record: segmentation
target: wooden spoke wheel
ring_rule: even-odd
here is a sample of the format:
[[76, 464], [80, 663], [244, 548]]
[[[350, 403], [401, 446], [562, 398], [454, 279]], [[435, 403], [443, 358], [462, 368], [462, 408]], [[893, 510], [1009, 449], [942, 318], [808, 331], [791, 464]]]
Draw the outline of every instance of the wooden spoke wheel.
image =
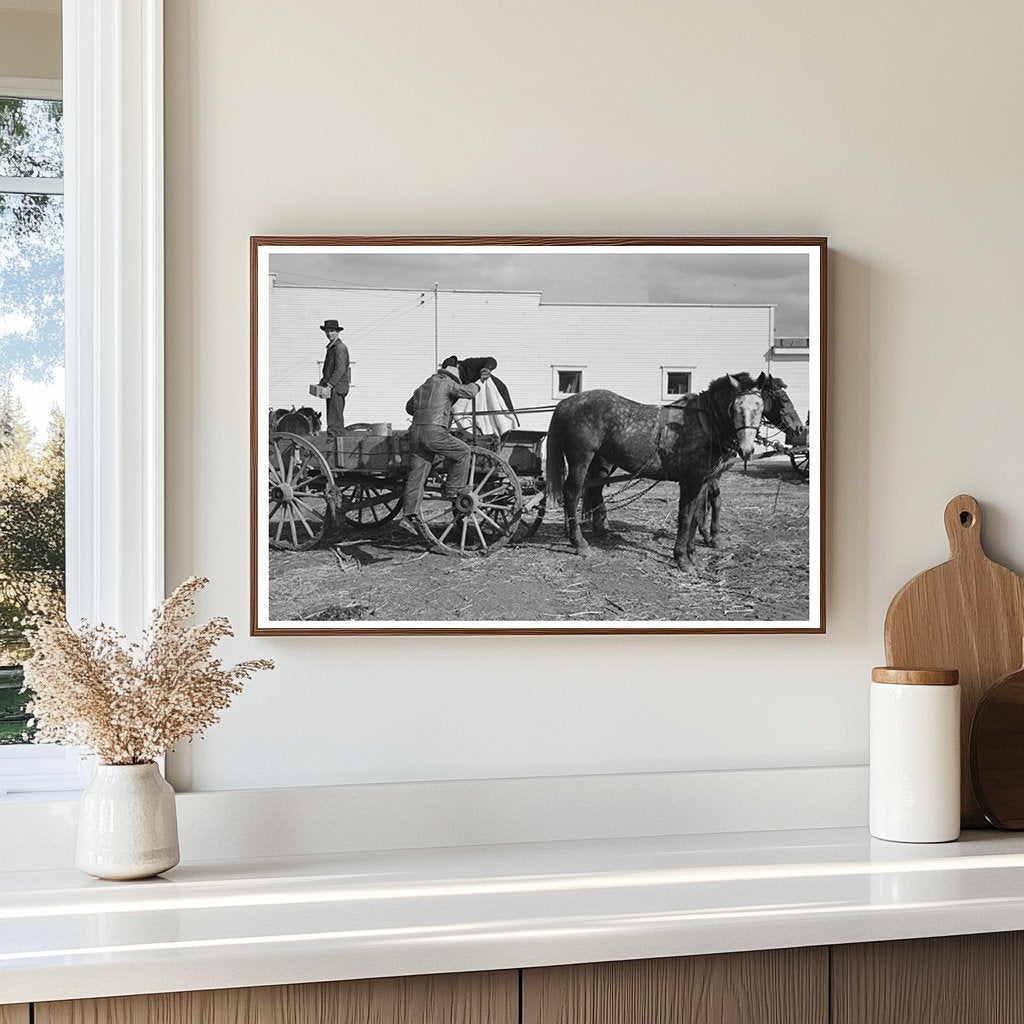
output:
[[809, 448], [789, 452], [789, 457], [793, 468], [801, 477], [808, 478], [810, 472], [809, 467], [810, 457]]
[[334, 514], [335, 491], [331, 470], [325, 458], [309, 438], [285, 432], [272, 434], [270, 442], [269, 493], [269, 542], [271, 547], [280, 550], [305, 550], [321, 544], [330, 529]]
[[420, 508], [421, 523], [419, 530], [425, 541], [438, 553], [463, 557], [486, 557], [504, 546], [516, 531], [523, 509], [523, 496], [518, 478], [508, 463], [494, 452], [479, 447], [471, 447], [470, 471], [466, 490], [453, 500], [442, 495], [443, 472], [429, 481]]
[[343, 479], [338, 485], [336, 511], [340, 520], [350, 527], [358, 529], [372, 529], [392, 521], [402, 508], [403, 486], [382, 481], [347, 482]]
[[512, 538], [512, 543], [517, 544], [530, 539], [536, 534], [543, 522], [546, 510], [546, 492], [544, 484], [540, 482], [538, 486], [532, 488], [524, 488], [523, 510], [515, 532]]

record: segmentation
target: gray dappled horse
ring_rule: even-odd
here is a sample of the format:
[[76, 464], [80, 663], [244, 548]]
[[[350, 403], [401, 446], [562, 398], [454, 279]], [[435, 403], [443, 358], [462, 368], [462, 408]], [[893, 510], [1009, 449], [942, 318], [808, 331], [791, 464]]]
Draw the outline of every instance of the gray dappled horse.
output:
[[554, 500], [564, 503], [568, 541], [582, 554], [590, 548], [582, 535], [577, 517], [578, 503], [585, 490], [583, 515], [593, 512], [595, 532], [605, 532], [607, 522], [602, 497], [604, 483], [615, 468], [639, 478], [679, 482], [679, 504], [674, 559], [681, 570], [692, 567], [699, 508], [703, 508], [706, 486], [720, 466], [735, 455], [749, 459], [763, 412], [763, 400], [756, 382], [745, 372], [716, 379], [690, 402], [672, 406], [643, 405], [604, 390], [585, 391], [562, 400], [554, 410], [547, 438], [547, 487]]
[[[807, 429], [789, 396], [786, 384], [781, 378], [762, 372], [755, 383], [761, 393], [764, 405], [763, 420], [785, 433], [786, 443], [790, 445], [807, 444]], [[733, 460], [727, 460], [709, 481], [704, 507], [698, 510], [698, 526], [703, 543], [716, 548], [722, 502], [720, 481], [721, 475], [731, 464]], [[673, 405], [686, 404], [697, 399], [696, 394], [691, 393], [677, 400]]]

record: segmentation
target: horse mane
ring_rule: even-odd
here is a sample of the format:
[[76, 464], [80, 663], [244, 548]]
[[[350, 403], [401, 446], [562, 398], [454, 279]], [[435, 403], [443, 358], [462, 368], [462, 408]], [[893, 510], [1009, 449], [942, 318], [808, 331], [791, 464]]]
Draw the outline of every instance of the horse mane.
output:
[[739, 383], [741, 392], [753, 391], [758, 390], [757, 381], [748, 373], [743, 371], [729, 375], [724, 375], [711, 381], [702, 393], [688, 392], [669, 403], [664, 407], [671, 408], [685, 408], [691, 406], [703, 394], [712, 394], [724, 387], [728, 387], [731, 392], [733, 386], [727, 382], [730, 376]]
[[772, 375], [770, 378], [773, 390], [786, 389], [788, 384], [780, 377]]
[[723, 387], [728, 387], [732, 390], [732, 385], [727, 382], [730, 376], [739, 383], [741, 391], [751, 391], [759, 389], [755, 380], [748, 372], [739, 372], [737, 373], [724, 375], [711, 381], [706, 390], [708, 392], [714, 392]]

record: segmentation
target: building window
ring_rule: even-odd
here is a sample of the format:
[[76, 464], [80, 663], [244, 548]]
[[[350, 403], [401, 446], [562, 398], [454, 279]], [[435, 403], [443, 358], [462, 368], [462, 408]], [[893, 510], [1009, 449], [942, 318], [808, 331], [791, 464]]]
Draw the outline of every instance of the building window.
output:
[[552, 398], [557, 399], [582, 392], [584, 385], [583, 379], [585, 367], [559, 366], [552, 366]]
[[672, 401], [692, 391], [693, 368], [668, 367], [662, 366], [662, 401]]

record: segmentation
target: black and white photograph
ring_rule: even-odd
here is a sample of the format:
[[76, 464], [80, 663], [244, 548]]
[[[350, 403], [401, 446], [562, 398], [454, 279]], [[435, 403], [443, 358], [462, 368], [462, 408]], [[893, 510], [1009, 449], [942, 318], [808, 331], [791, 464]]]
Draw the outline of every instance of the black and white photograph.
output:
[[823, 632], [823, 572], [825, 240], [821, 239], [306, 239], [252, 238], [252, 630], [253, 634], [410, 632]]

